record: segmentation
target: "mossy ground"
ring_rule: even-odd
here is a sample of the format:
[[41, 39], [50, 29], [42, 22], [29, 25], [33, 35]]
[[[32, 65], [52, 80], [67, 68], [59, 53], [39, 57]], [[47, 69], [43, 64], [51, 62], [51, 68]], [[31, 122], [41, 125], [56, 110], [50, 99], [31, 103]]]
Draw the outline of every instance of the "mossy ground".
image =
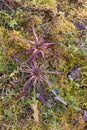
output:
[[[16, 5], [14, 1], [11, 2], [8, 0], [5, 5], [2, 1], [0, 8], [0, 130], [82, 130], [87, 129], [83, 114], [87, 109], [87, 73], [86, 75], [87, 69], [87, 49], [86, 51], [87, 45], [87, 8], [86, 4], [82, 3], [84, 1], [80, 1], [76, 3], [71, 3], [60, 0], [43, 0], [21, 1], [16, 1]], [[33, 38], [28, 32], [31, 27], [31, 20], [33, 17], [35, 24], [35, 29], [39, 37], [43, 29], [47, 27], [53, 17], [54, 19], [48, 30], [46, 34], [46, 39], [52, 42], [58, 42], [62, 41], [61, 44], [53, 46], [53, 47], [46, 55], [49, 60], [48, 64], [48, 68], [65, 72], [63, 75], [55, 76], [51, 75], [49, 78], [53, 81], [56, 92], [62, 96], [65, 101], [69, 104], [65, 106], [59, 102], [58, 102], [49, 107], [41, 102], [41, 101], [38, 97], [38, 91], [36, 94], [36, 104], [35, 104], [34, 93], [32, 90], [29, 90], [26, 95], [26, 96], [20, 99], [19, 96], [22, 86], [23, 88], [23, 84], [16, 84], [14, 81], [21, 77], [19, 71], [18, 73], [19, 64], [17, 64], [12, 56], [16, 52], [26, 49], [30, 47], [30, 45], [24, 43], [23, 38], [31, 39], [32, 40]], [[67, 78], [68, 76], [76, 67], [80, 67], [80, 72], [79, 76], [75, 79], [72, 78], [70, 79]], [[19, 57], [23, 60], [26, 58], [27, 54]], [[47, 88], [49, 94], [49, 88]]]

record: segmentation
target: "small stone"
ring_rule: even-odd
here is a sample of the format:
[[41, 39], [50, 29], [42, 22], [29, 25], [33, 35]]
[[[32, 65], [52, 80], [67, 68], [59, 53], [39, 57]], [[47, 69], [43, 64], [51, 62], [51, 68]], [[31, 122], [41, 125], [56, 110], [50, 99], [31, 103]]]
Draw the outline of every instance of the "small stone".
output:
[[84, 120], [87, 121], [87, 111], [84, 111]]
[[74, 67], [76, 68], [73, 68], [71, 72], [68, 74], [67, 79], [68, 80], [72, 78], [74, 80], [78, 79], [79, 77], [80, 72], [80, 68], [78, 67]]

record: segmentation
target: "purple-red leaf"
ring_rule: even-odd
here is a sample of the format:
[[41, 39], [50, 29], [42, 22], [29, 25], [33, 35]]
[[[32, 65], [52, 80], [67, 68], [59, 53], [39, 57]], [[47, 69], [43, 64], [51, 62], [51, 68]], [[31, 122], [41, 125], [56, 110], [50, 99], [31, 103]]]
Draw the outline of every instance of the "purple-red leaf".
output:
[[34, 28], [34, 22], [32, 22], [32, 26], [33, 36], [36, 42], [37, 44], [38, 42], [38, 38]]
[[22, 98], [25, 94], [28, 88], [31, 88], [32, 86], [31, 81], [35, 78], [33, 76], [27, 81], [25, 82], [27, 83], [25, 83], [22, 91], [20, 95], [21, 95]]

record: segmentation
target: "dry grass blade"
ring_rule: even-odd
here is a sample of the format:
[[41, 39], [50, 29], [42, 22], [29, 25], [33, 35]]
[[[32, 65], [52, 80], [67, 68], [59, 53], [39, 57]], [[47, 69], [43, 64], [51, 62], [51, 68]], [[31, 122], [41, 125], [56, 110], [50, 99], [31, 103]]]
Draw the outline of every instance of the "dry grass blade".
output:
[[67, 102], [63, 100], [61, 96], [58, 96], [54, 90], [50, 91], [55, 95], [55, 99], [59, 101], [65, 105], [67, 105]]

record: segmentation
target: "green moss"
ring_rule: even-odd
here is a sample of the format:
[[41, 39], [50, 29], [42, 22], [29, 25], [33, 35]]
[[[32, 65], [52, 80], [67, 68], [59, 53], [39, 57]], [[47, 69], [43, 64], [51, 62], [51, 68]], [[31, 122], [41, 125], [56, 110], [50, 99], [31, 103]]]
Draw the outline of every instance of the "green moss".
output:
[[[87, 82], [87, 73], [86, 75], [87, 67], [87, 57], [84, 49], [84, 53], [78, 45], [78, 40], [81, 42], [86, 42], [85, 40], [86, 38], [87, 24], [85, 23], [87, 15], [87, 9], [84, 7], [77, 4], [65, 5], [65, 1], [59, 0], [61, 1], [53, 0], [32, 0], [30, 1], [20, 1], [21, 7], [16, 8], [12, 14], [7, 11], [9, 10], [0, 11], [0, 129], [3, 130], [50, 130], [48, 129], [55, 130], [72, 130], [70, 129], [79, 130], [84, 130], [85, 123], [83, 115], [83, 111], [87, 109], [87, 88], [86, 90]], [[33, 40], [31, 29], [31, 19], [33, 19], [35, 23], [35, 30], [38, 36], [42, 33], [44, 29], [49, 23], [49, 21], [53, 18], [53, 22], [49, 27], [43, 39], [52, 42], [57, 42], [61, 41], [60, 45], [56, 45], [52, 46], [46, 54], [48, 60], [47, 63], [47, 68], [51, 70], [59, 71], [63, 71], [65, 74], [57, 76], [50, 75], [49, 77], [54, 83], [53, 89], [59, 94], [69, 103], [65, 106], [59, 102], [54, 101], [51, 105], [47, 104], [47, 105], [43, 104], [39, 98], [39, 94], [36, 90], [36, 100], [38, 100], [38, 105], [35, 112], [38, 112], [39, 122], [36, 122], [33, 115], [34, 111], [31, 104], [34, 104], [34, 96], [33, 91], [29, 90], [24, 98], [20, 99], [20, 92], [23, 86], [23, 83], [16, 84], [15, 81], [19, 79], [21, 74], [18, 71], [20, 64], [16, 63], [12, 56], [15, 53], [30, 48], [30, 44], [27, 44], [21, 39], [26, 38], [30, 40]], [[67, 77], [74, 67], [80, 67], [80, 75], [77, 81], [73, 79], [68, 80]], [[85, 30], [80, 30], [73, 22], [79, 22], [85, 26]], [[24, 62], [28, 54], [24, 54], [19, 56]], [[46, 90], [49, 96], [51, 93], [48, 86]], [[51, 102], [53, 99], [52, 95], [49, 98]], [[13, 5], [9, 4], [10, 8]], [[56, 16], [55, 20], [54, 16]]]

